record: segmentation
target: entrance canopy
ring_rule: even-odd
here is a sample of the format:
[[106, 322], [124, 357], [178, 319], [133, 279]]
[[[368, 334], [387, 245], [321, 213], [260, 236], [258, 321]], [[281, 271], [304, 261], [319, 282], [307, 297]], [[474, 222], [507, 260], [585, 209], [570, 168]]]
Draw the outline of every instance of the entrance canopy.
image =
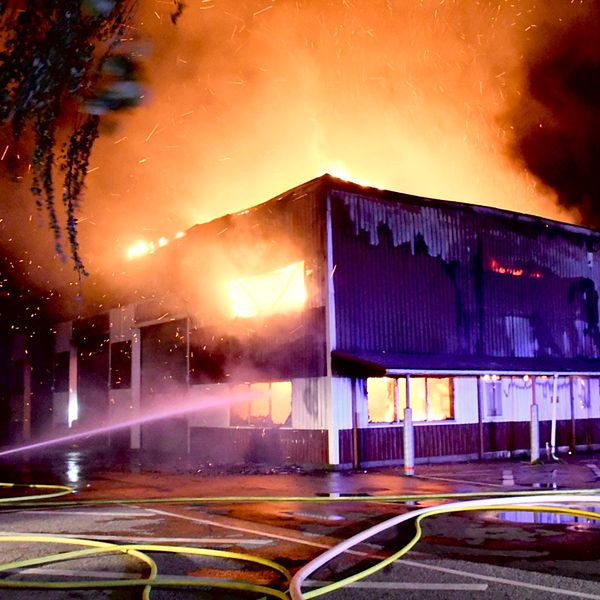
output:
[[550, 375], [557, 374], [578, 376], [600, 376], [600, 359], [564, 359], [547, 356], [518, 358], [494, 357], [474, 357], [396, 354], [397, 353], [334, 350], [332, 354], [332, 370], [335, 375], [351, 377], [365, 377], [415, 375], [458, 376], [471, 376], [490, 374], [523, 376], [521, 375]]

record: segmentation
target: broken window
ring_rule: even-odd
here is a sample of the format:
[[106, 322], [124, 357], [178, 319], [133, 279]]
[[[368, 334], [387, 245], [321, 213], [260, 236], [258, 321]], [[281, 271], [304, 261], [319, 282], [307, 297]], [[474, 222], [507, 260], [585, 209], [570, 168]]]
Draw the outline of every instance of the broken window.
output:
[[244, 384], [236, 386], [234, 391], [242, 396], [239, 401], [233, 401], [230, 408], [230, 425], [279, 426], [290, 426], [291, 419], [292, 385], [290, 381], [281, 381], [279, 382]]
[[451, 419], [454, 417], [453, 406], [453, 387], [451, 378], [426, 378], [427, 392], [427, 421], [435, 421]]
[[[398, 379], [386, 377], [367, 378], [368, 414], [369, 423], [390, 423], [402, 420], [406, 399], [406, 384], [405, 379]], [[397, 385], [401, 390], [396, 391]]]
[[[413, 416], [413, 421], [436, 421], [454, 418], [453, 405], [452, 378], [426, 378], [410, 377], [410, 400]], [[384, 377], [367, 379], [368, 414], [370, 423], [392, 423], [402, 421], [406, 404], [406, 378], [397, 379]]]

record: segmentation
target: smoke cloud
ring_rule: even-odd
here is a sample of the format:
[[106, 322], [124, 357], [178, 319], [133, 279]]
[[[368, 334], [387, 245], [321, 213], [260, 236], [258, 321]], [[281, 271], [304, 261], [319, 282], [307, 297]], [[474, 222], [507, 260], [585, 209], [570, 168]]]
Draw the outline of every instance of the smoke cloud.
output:
[[585, 2], [574, 6], [561, 6], [551, 19], [543, 20], [534, 34], [525, 42], [524, 88], [508, 115], [514, 127], [513, 151], [531, 173], [556, 192], [559, 202], [569, 209], [575, 209], [580, 221], [589, 226], [600, 226], [600, 43], [600, 6], [596, 3]]
[[[29, 197], [26, 163], [17, 170], [21, 179], [3, 180], [4, 221], [0, 223], [2, 250], [19, 260], [24, 276], [78, 311], [77, 292], [92, 301], [96, 309], [108, 303], [107, 284], [128, 268], [127, 247], [141, 239], [155, 241], [201, 222], [254, 205], [327, 171], [357, 181], [412, 194], [490, 205], [573, 222], [579, 215], [568, 208], [592, 202], [598, 153], [590, 152], [598, 122], [593, 107], [598, 98], [598, 55], [579, 37], [592, 42], [591, 34], [579, 34], [590, 14], [597, 20], [597, 9], [590, 3], [552, 5], [552, 15], [531, 0], [517, 2], [413, 0], [394, 2], [390, 0], [217, 0], [190, 1], [175, 27], [170, 21], [171, 3], [142, 0], [130, 45], [143, 56], [148, 92], [141, 107], [106, 122], [93, 154], [79, 223], [82, 255], [93, 276], [79, 285], [69, 267], [52, 256], [53, 244]], [[11, 145], [3, 160], [18, 161]]]

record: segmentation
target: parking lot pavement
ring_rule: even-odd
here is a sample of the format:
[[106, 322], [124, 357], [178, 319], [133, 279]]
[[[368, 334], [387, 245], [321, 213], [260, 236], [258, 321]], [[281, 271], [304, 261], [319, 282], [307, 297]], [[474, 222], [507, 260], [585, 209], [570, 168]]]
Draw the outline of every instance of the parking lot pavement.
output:
[[[401, 467], [332, 471], [272, 468], [265, 465], [244, 466], [240, 469], [198, 468], [187, 463], [143, 463], [133, 456], [118, 463], [80, 450], [0, 464], [4, 481], [70, 483], [78, 491], [67, 499], [88, 501], [92, 504], [65, 507], [7, 508], [0, 512], [0, 535], [33, 533], [83, 537], [111, 543], [148, 543], [231, 549], [282, 562], [293, 571], [348, 536], [408, 508], [398, 503], [370, 501], [377, 496], [469, 493], [585, 489], [600, 489], [600, 454], [585, 454], [561, 457], [562, 461], [531, 465], [525, 460], [502, 460], [448, 464], [417, 464], [414, 477], [404, 476]], [[537, 599], [552, 597], [600, 598], [600, 533], [599, 529], [582, 521], [574, 526], [559, 520], [521, 519], [522, 513], [437, 516], [427, 521], [423, 540], [409, 557], [364, 582], [331, 595], [332, 600], [372, 598], [481, 598], [490, 599], [512, 597]], [[95, 559], [78, 565], [61, 565], [30, 574], [35, 577], [114, 577], [140, 568], [125, 562]], [[385, 538], [364, 545], [319, 578], [337, 577], [348, 565], [389, 551], [405, 541], [406, 531], [394, 530]], [[204, 572], [230, 576], [236, 570], [195, 558], [160, 558], [161, 572], [186, 577]], [[0, 589], [0, 597], [19, 600], [27, 598], [138, 598], [140, 592], [99, 590], [85, 593], [9, 592]], [[56, 551], [51, 545], [15, 544], [2, 548], [6, 561]], [[288, 497], [331, 498], [333, 502], [267, 501], [249, 499], [253, 497]], [[155, 600], [188, 598], [185, 591], [156, 590], [152, 596]], [[366, 500], [350, 502], [343, 499], [354, 494]], [[161, 499], [168, 504], [149, 503], [147, 499]], [[235, 496], [247, 496], [243, 503], [234, 502]], [[421, 507], [434, 500], [413, 502]], [[107, 499], [111, 504], [95, 503]]]
[[512, 489], [543, 489], [594, 488], [600, 486], [600, 453], [560, 454], [561, 461], [532, 465], [526, 460], [494, 460], [416, 465], [414, 477], [403, 476], [402, 466], [349, 470], [314, 471], [296, 467], [274, 468], [267, 465], [240, 465], [236, 467], [224, 468], [213, 465], [196, 465], [188, 458], [176, 457], [170, 460], [141, 457], [135, 454], [112, 456], [104, 453], [67, 449], [39, 455], [24, 456], [0, 461], [0, 481], [71, 484], [77, 491], [79, 498], [98, 498], [110, 493], [112, 497], [219, 496], [255, 495], [262, 496], [308, 496], [334, 494], [390, 495], [395, 494], [473, 492], [483, 489], [502, 492]]
[[531, 464], [526, 460], [499, 460], [463, 463], [453, 463], [450, 469], [448, 464], [431, 464], [417, 465], [416, 474], [419, 478], [441, 481], [460, 487], [464, 485], [486, 486], [492, 489], [530, 488], [534, 490], [551, 489], [583, 489], [600, 487], [600, 454], [588, 454], [566, 455], [559, 461], [545, 461], [539, 464]]

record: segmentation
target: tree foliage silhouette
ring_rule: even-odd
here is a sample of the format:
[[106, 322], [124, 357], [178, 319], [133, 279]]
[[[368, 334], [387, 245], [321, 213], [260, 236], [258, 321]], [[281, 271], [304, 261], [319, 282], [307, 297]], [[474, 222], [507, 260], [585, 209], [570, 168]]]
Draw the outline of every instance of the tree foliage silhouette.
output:
[[[46, 210], [55, 241], [57, 253], [64, 258], [70, 254], [75, 269], [81, 274], [86, 274], [79, 250], [76, 211], [81, 200], [92, 147], [98, 136], [101, 115], [137, 105], [144, 92], [140, 82], [139, 58], [125, 46], [132, 36], [129, 30], [139, 0], [0, 0], [0, 123], [9, 124], [16, 139], [29, 135], [34, 139], [31, 157], [31, 190], [38, 207]], [[174, 23], [181, 14], [184, 4], [175, 0], [175, 9], [171, 17]], [[58, 171], [63, 174], [61, 189], [57, 193], [55, 180]], [[61, 210], [65, 210], [64, 224], [61, 223]], [[66, 233], [67, 249], [62, 241]]]

